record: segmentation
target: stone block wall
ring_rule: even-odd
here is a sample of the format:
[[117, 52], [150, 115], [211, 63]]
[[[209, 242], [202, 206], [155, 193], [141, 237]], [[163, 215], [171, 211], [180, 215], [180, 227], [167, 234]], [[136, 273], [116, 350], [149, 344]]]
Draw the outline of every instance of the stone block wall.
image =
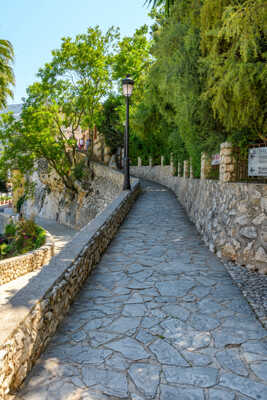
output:
[[51, 235], [46, 231], [46, 244], [39, 248], [35, 250], [19, 256], [13, 257], [0, 261], [0, 285], [5, 284], [13, 280], [30, 272], [34, 271], [39, 268], [48, 263], [54, 254], [54, 243]]
[[3, 213], [5, 212], [1, 212], [0, 215], [0, 234], [2, 234], [5, 230], [6, 225], [8, 225], [10, 221], [10, 215], [8, 214]]
[[235, 261], [251, 270], [259, 271], [260, 273], [267, 274], [267, 184], [245, 183], [228, 183], [210, 180], [204, 180], [167, 176], [160, 171], [160, 166], [149, 169], [146, 167], [131, 167], [131, 173], [136, 176], [158, 182], [173, 190], [179, 201], [185, 209], [189, 217], [196, 226], [211, 251], [215, 252], [219, 257]]
[[[20, 385], [46, 346], [69, 309], [70, 305], [83, 283], [96, 265], [120, 226], [138, 195], [140, 188], [138, 180], [132, 179], [132, 191], [124, 191], [98, 216], [81, 230], [48, 265], [42, 268], [39, 274], [32, 279], [25, 289], [23, 295], [17, 296], [12, 305], [8, 304], [0, 308], [0, 319], [4, 325], [7, 320], [7, 329], [0, 331], [0, 400], [8, 399], [8, 393], [14, 392]], [[16, 319], [12, 326], [10, 313], [16, 313], [17, 306], [21, 311], [20, 320]]]
[[[96, 162], [91, 162], [90, 165], [93, 171], [94, 179], [87, 177], [90, 184], [90, 188], [80, 189], [73, 201], [73, 194], [65, 190], [63, 185], [54, 172], [47, 173], [47, 164], [39, 162], [38, 172], [36, 170], [30, 178], [35, 185], [34, 198], [29, 198], [24, 204], [22, 208], [23, 214], [28, 218], [32, 216], [39, 216], [48, 219], [55, 220], [60, 223], [75, 229], [80, 229], [102, 212], [109, 203], [121, 192], [123, 184], [123, 175], [118, 171]], [[80, 154], [81, 159], [86, 155]]]
[[236, 178], [236, 163], [233, 152], [235, 152], [231, 143], [226, 142], [221, 144], [220, 149], [220, 181], [225, 182], [235, 182]]

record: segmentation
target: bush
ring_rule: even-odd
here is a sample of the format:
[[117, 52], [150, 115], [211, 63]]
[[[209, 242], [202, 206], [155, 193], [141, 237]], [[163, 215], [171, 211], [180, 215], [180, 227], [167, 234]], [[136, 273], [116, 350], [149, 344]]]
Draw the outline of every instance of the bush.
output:
[[46, 237], [46, 233], [44, 229], [37, 225], [32, 219], [28, 220], [21, 219], [17, 224], [11, 223], [6, 226], [4, 235], [0, 239], [0, 259], [11, 257], [26, 253], [30, 251], [34, 250], [42, 246], [45, 242]]
[[22, 195], [18, 200], [16, 206], [17, 212], [20, 214], [22, 206], [26, 199], [26, 194]]

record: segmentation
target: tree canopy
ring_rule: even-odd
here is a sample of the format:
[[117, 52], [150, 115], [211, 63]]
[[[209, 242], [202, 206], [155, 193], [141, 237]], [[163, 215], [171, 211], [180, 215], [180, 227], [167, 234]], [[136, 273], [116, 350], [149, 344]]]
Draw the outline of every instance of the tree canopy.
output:
[[135, 81], [130, 110], [130, 157], [134, 162], [140, 154], [146, 161], [150, 155], [158, 161], [160, 156], [172, 153], [177, 160], [191, 159], [196, 177], [200, 172], [200, 152], [217, 153], [221, 141], [230, 140], [238, 147], [246, 146], [251, 143], [267, 141], [266, 106], [267, 81], [266, 52], [266, 37], [267, 5], [265, 0], [147, 0], [146, 4], [152, 7], [151, 16], [155, 19], [150, 33], [147, 26], [139, 27], [133, 35], [121, 38], [118, 31], [112, 28], [104, 35], [98, 27], [88, 29], [87, 33], [73, 38], [63, 38], [61, 48], [52, 52], [52, 61], [41, 68], [38, 74], [39, 81], [29, 87], [20, 122], [16, 121], [9, 115], [4, 116], [0, 131], [0, 140], [6, 145], [1, 166], [14, 165], [23, 171], [32, 169], [36, 158], [45, 157], [68, 187], [74, 189], [75, 172], [78, 161], [75, 134], [78, 127], [89, 130], [95, 125], [103, 132], [106, 142], [114, 150], [122, 144], [125, 115], [125, 102], [121, 92], [121, 79], [130, 74]]
[[97, 120], [100, 107], [100, 100], [104, 98], [111, 86], [109, 71], [110, 61], [110, 47], [115, 36], [111, 29], [104, 35], [97, 26], [96, 28], [89, 28], [86, 34], [78, 35], [73, 39], [69, 38], [63, 38], [61, 48], [52, 52], [53, 57], [51, 62], [46, 64], [38, 73], [39, 81], [31, 85], [27, 90], [27, 97], [24, 102], [20, 120], [16, 121], [13, 116], [8, 114], [3, 116], [0, 128], [0, 140], [5, 146], [5, 150], [1, 159], [1, 168], [6, 170], [11, 167], [18, 169], [24, 174], [33, 170], [35, 160], [43, 158], [47, 161], [50, 168], [54, 169], [68, 190], [76, 191], [75, 182], [78, 176], [75, 172], [80, 161], [77, 151], [76, 132], [80, 127], [89, 128], [93, 127]]
[[169, 7], [170, 13], [163, 16], [161, 7], [154, 13], [155, 23], [153, 30], [152, 51], [153, 63], [148, 73], [145, 87], [144, 98], [135, 115], [137, 131], [140, 138], [153, 134], [164, 139], [160, 153], [173, 152], [177, 159], [191, 158], [196, 175], [199, 175], [200, 155], [201, 151], [212, 153], [217, 152], [222, 141], [229, 140], [240, 147], [256, 142], [267, 141], [266, 108], [267, 79], [266, 56], [266, 16], [267, 5], [265, 0], [180, 0], [170, 2], [153, 0], [146, 2], [155, 7], [164, 5]]
[[0, 109], [7, 105], [7, 98], [13, 96], [13, 93], [10, 87], [15, 83], [14, 75], [12, 67], [12, 63], [14, 59], [14, 52], [12, 44], [8, 40], [0, 39]]

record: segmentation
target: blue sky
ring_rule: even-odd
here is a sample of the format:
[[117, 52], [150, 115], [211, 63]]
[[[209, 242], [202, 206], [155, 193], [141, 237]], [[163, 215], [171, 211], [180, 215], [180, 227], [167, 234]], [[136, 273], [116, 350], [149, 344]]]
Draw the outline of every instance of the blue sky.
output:
[[10, 40], [14, 46], [15, 54], [15, 60], [14, 69], [16, 80], [16, 86], [14, 89], [14, 99], [9, 101], [10, 104], [21, 102], [21, 97], [25, 96], [25, 89], [36, 79], [35, 75], [40, 67], [51, 58], [51, 50], [60, 47], [60, 39], [64, 36], [74, 36], [79, 33], [85, 32], [88, 26], [92, 26], [99, 25], [104, 32], [112, 25], [120, 27], [122, 35], [131, 35], [139, 27], [144, 24], [150, 24], [151, 21], [147, 15], [149, 10], [144, 5], [145, 0], [24, 0], [2, 0], [1, 9], [0, 32], [0, 38]]

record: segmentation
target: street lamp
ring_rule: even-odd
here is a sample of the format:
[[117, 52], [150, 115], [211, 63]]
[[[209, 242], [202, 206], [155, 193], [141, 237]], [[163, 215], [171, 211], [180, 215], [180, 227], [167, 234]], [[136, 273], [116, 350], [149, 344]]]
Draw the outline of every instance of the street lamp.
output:
[[126, 98], [126, 124], [124, 134], [124, 179], [123, 190], [131, 190], [130, 182], [129, 165], [129, 99], [132, 94], [134, 82], [127, 74], [127, 77], [124, 79], [122, 81], [123, 94]]

